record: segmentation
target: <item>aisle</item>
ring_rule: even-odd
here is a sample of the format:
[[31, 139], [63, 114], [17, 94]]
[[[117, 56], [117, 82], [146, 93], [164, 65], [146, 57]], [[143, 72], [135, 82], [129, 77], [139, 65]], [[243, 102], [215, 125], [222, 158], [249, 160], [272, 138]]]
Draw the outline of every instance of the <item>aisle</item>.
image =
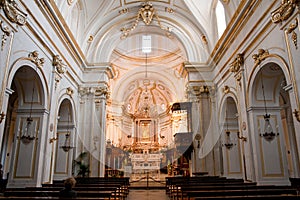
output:
[[134, 190], [136, 189], [131, 189], [129, 192], [129, 194], [126, 200], [169, 200], [168, 196], [166, 195], [166, 191], [164, 190], [154, 190], [148, 189], [150, 190], [140, 190], [142, 189]]

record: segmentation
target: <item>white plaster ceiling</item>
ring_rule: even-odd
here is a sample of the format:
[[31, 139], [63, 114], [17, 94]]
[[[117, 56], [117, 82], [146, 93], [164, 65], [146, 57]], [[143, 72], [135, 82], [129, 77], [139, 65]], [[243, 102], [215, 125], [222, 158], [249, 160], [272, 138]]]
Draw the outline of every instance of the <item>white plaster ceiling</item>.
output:
[[[128, 99], [135, 99], [132, 95], [133, 93], [140, 94], [141, 85], [132, 83], [138, 83], [145, 78], [145, 55], [141, 51], [141, 37], [146, 34], [152, 36], [152, 51], [148, 56], [148, 61], [147, 65], [149, 73], [147, 78], [153, 85], [157, 85], [158, 83], [169, 91], [170, 97], [164, 97], [164, 104], [168, 102], [184, 100], [185, 96], [184, 92], [186, 80], [180, 76], [180, 71], [184, 62], [206, 63], [217, 39], [215, 19], [213, 15], [214, 10], [217, 0], [157, 0], [149, 1], [155, 9], [159, 22], [155, 16], [151, 23], [147, 26], [140, 17], [135, 29], [129, 32], [129, 35], [124, 39], [121, 38], [122, 35], [121, 28], [130, 28], [135, 22], [139, 10], [145, 2], [136, 0], [55, 0], [57, 5], [85, 57], [87, 64], [107, 63], [111, 63], [116, 73], [116, 77], [111, 81], [110, 85], [112, 88], [112, 97], [115, 101], [122, 102], [128, 101]], [[227, 14], [232, 15], [230, 8], [237, 7], [239, 0], [223, 0], [224, 5], [228, 5]], [[165, 31], [160, 28], [159, 23], [165, 28], [169, 28], [172, 32], [168, 36]]]

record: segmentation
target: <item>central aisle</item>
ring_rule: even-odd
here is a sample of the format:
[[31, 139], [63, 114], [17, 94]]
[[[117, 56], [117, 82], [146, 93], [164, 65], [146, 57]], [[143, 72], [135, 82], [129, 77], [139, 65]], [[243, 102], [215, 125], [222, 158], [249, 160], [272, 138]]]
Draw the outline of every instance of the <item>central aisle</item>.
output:
[[146, 190], [136, 189], [131, 189], [127, 198], [127, 200], [169, 200], [168, 196], [167, 195], [165, 190], [160, 190], [156, 189], [154, 190], [148, 189], [150, 190], [144, 189]]

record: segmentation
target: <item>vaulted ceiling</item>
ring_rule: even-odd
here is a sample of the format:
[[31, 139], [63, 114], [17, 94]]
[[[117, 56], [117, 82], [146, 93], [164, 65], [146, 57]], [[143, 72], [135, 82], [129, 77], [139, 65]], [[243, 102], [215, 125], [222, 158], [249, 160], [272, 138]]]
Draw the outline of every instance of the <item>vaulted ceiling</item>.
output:
[[[150, 94], [159, 94], [162, 104], [183, 100], [185, 97], [185, 84], [186, 80], [180, 74], [184, 62], [206, 63], [213, 48], [219, 37], [217, 31], [215, 8], [218, 2], [224, 5], [226, 21], [228, 22], [241, 0], [155, 0], [151, 1], [125, 0], [54, 0], [71, 32], [86, 59], [86, 64], [109, 63], [114, 67], [116, 75], [109, 85], [113, 88], [112, 98], [116, 101], [128, 104], [131, 99], [138, 99], [133, 94], [141, 95], [148, 88], [154, 89]], [[152, 38], [152, 51], [146, 55], [142, 51], [142, 35], [150, 35]], [[144, 6], [149, 4], [152, 12], [148, 18], [148, 22], [143, 21], [143, 15], [142, 11], [150, 11]], [[137, 107], [142, 100], [137, 100], [136, 105], [131, 107]], [[150, 99], [158, 99], [158, 97], [150, 97]], [[145, 86], [145, 81], [150, 85]], [[161, 92], [161, 88], [167, 89]]]

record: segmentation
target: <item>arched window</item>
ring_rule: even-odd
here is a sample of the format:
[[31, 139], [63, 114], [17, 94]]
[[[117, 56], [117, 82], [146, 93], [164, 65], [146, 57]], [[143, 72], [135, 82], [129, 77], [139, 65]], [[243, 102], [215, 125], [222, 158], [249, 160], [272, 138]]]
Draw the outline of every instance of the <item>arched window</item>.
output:
[[216, 10], [215, 8], [217, 22], [218, 36], [220, 38], [226, 28], [226, 19], [224, 7], [220, 0], [218, 2], [217, 0]]

